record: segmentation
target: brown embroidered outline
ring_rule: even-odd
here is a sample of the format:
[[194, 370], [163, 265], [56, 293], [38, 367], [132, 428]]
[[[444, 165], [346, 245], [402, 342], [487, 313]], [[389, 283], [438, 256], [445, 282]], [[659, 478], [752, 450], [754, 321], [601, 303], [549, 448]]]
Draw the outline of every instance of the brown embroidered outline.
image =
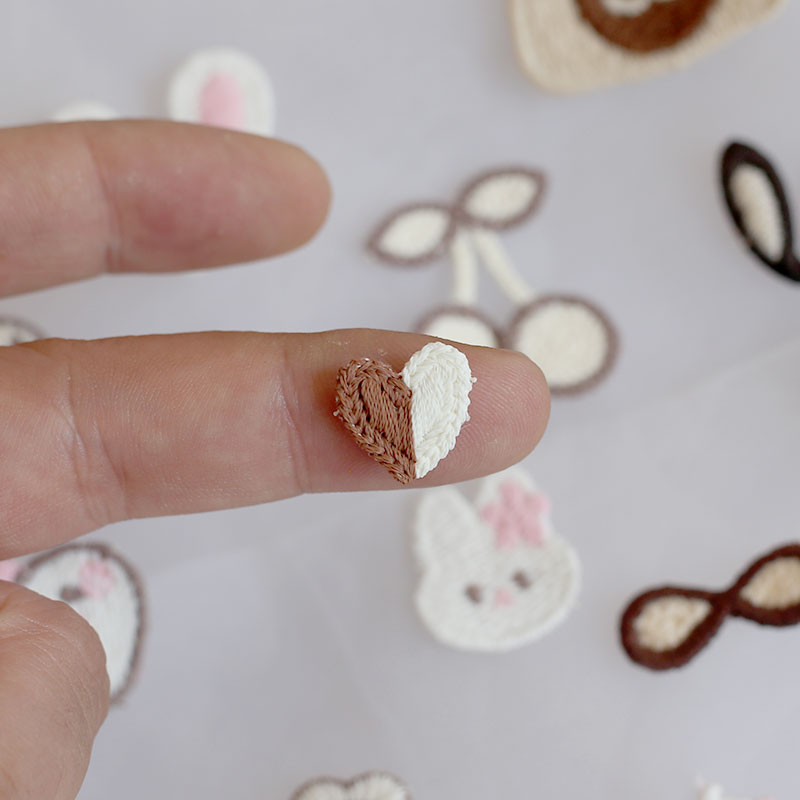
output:
[[550, 385], [551, 395], [568, 396], [581, 394], [593, 388], [604, 380], [616, 364], [620, 349], [620, 338], [616, 328], [607, 313], [594, 303], [576, 295], [566, 294], [548, 294], [541, 296], [519, 309], [513, 318], [503, 341], [504, 347], [514, 350], [518, 349], [515, 345], [522, 324], [540, 308], [555, 302], [562, 302], [580, 305], [588, 309], [596, 315], [606, 331], [608, 344], [606, 356], [601, 366], [594, 374], [582, 381], [566, 386]]
[[666, 2], [652, 2], [649, 8], [635, 16], [616, 15], [605, 7], [602, 0], [575, 0], [582, 18], [604, 39], [627, 51], [644, 54], [672, 48], [694, 34], [706, 20], [711, 9], [718, 0], [670, 0]]
[[[756, 149], [741, 142], [733, 142], [724, 149], [720, 164], [720, 174], [725, 202], [735, 226], [754, 255], [768, 267], [783, 277], [792, 281], [800, 282], [800, 263], [794, 253], [794, 236], [790, 203], [779, 174], [769, 159]], [[776, 261], [766, 255], [750, 235], [732, 189], [733, 175], [738, 168], [747, 165], [754, 167], [763, 173], [771, 185], [779, 204], [784, 237], [784, 251], [781, 258]]]
[[129, 664], [128, 676], [124, 684], [110, 699], [111, 704], [120, 705], [135, 683], [140, 673], [142, 657], [143, 643], [146, 633], [148, 620], [146, 595], [142, 581], [138, 573], [130, 563], [112, 548], [104, 543], [89, 543], [65, 545], [48, 551], [33, 558], [26, 564], [15, 579], [16, 583], [27, 588], [27, 582], [40, 567], [68, 552], [85, 551], [98, 555], [101, 559], [109, 559], [118, 564], [136, 591], [138, 602], [138, 623], [136, 631], [136, 640]]
[[[381, 222], [367, 241], [367, 250], [379, 259], [393, 266], [408, 267], [418, 267], [429, 263], [445, 255], [449, 246], [456, 234], [457, 225], [453, 209], [448, 204], [432, 202], [420, 202], [403, 206], [394, 211]], [[389, 252], [381, 246], [381, 241], [386, 232], [395, 222], [398, 218], [408, 213], [422, 210], [435, 210], [445, 213], [448, 217], [448, 224], [442, 237], [433, 247], [417, 256], [411, 257], [400, 257]]]
[[[795, 558], [800, 560], [800, 544], [790, 544], [778, 548], [760, 558], [747, 568], [729, 589], [719, 593], [685, 587], [666, 586], [648, 591], [638, 596], [628, 605], [621, 618], [620, 629], [621, 642], [629, 657], [636, 663], [651, 670], [662, 671], [681, 667], [687, 664], [705, 648], [717, 633], [728, 616], [743, 618], [764, 626], [785, 627], [800, 624], [800, 603], [783, 608], [760, 608], [751, 604], [739, 595], [761, 569], [774, 561], [784, 558]], [[707, 616], [693, 629], [682, 643], [673, 649], [664, 651], [655, 651], [639, 644], [634, 624], [649, 602], [662, 598], [674, 596], [703, 600], [710, 604], [711, 609]]]
[[339, 370], [337, 379], [336, 412], [356, 441], [359, 447], [390, 472], [394, 478], [404, 485], [416, 478], [416, 458], [414, 449], [411, 410], [411, 390], [392, 367], [382, 362], [370, 359], [352, 360]]
[[341, 788], [345, 791], [349, 791], [355, 787], [358, 783], [375, 778], [384, 778], [396, 783], [399, 789], [404, 792], [405, 796], [404, 800], [413, 800], [412, 796], [409, 789], [406, 784], [395, 776], [387, 772], [381, 771], [371, 771], [362, 774], [350, 780], [342, 780], [337, 778], [321, 777], [311, 780], [303, 784], [292, 796], [291, 800], [301, 800], [304, 793], [320, 785], [328, 784], [336, 786]]
[[[546, 174], [542, 171], [532, 168], [520, 166], [512, 166], [484, 171], [471, 179], [461, 191], [457, 198], [455, 206], [455, 214], [459, 221], [468, 226], [482, 228], [497, 231], [503, 231], [520, 224], [536, 213], [548, 188], [548, 180]], [[538, 190], [533, 195], [528, 204], [518, 213], [503, 220], [487, 219], [473, 214], [467, 210], [466, 206], [471, 195], [483, 184], [495, 178], [501, 178], [514, 175], [523, 175], [533, 180], [538, 186]]]
[[427, 335], [426, 330], [438, 317], [448, 315], [458, 315], [464, 317], [469, 317], [477, 320], [483, 324], [492, 332], [495, 337], [496, 343], [495, 347], [501, 347], [505, 336], [488, 316], [478, 309], [473, 307], [455, 304], [443, 305], [435, 308], [422, 317], [414, 326], [414, 331]]

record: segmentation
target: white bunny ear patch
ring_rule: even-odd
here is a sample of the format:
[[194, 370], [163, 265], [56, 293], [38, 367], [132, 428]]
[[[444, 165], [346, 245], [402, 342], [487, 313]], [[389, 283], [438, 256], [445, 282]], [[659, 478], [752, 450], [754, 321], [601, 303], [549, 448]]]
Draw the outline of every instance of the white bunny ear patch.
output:
[[103, 121], [119, 118], [118, 111], [103, 103], [94, 101], [79, 101], [60, 108], [51, 118], [55, 122], [90, 121]]
[[144, 599], [141, 584], [133, 568], [123, 559], [106, 546], [95, 544], [79, 544], [60, 548], [31, 560], [16, 578], [18, 583], [51, 599], [66, 602], [95, 629], [105, 650], [112, 702], [118, 702], [130, 687], [138, 666], [145, 623]]
[[546, 179], [541, 171], [518, 167], [492, 170], [477, 177], [464, 189], [458, 201], [457, 206], [462, 218], [467, 224], [497, 230], [504, 230], [521, 223], [535, 213], [542, 199], [546, 185]]
[[421, 500], [413, 527], [414, 550], [421, 573], [414, 602], [422, 621], [437, 640], [454, 648], [477, 652], [506, 652], [538, 640], [564, 621], [576, 603], [580, 584], [580, 565], [574, 549], [553, 530], [548, 500], [523, 471], [516, 469], [484, 480], [475, 506], [453, 489], [431, 489]]
[[779, 174], [770, 161], [755, 148], [739, 142], [734, 142], [725, 149], [721, 162], [721, 178], [725, 200], [732, 219], [738, 231], [757, 258], [770, 268], [784, 277], [794, 281], [800, 281], [800, 265], [793, 251], [794, 239], [790, 205]]
[[17, 318], [7, 317], [0, 317], [0, 346], [11, 346], [31, 342], [43, 338], [44, 334], [35, 326], [28, 322]]
[[291, 800], [412, 800], [410, 793], [403, 783], [393, 776], [383, 773], [374, 772], [366, 774], [349, 781], [343, 781], [335, 779], [318, 779], [307, 784], [296, 792]]
[[171, 82], [168, 95], [169, 115], [173, 120], [197, 123], [243, 131], [266, 136], [274, 135], [276, 124], [276, 105], [273, 84], [265, 69], [250, 55], [233, 49], [215, 48], [194, 53], [177, 71]]
[[410, 205], [397, 210], [380, 224], [367, 243], [368, 250], [385, 262], [398, 266], [420, 266], [444, 255], [455, 234], [456, 228], [452, 209], [442, 204], [429, 203]]
[[687, 66], [752, 28], [782, 6], [786, 0], [510, 0], [511, 19], [518, 57], [524, 70], [535, 83], [548, 90], [560, 93], [577, 93], [646, 78]]

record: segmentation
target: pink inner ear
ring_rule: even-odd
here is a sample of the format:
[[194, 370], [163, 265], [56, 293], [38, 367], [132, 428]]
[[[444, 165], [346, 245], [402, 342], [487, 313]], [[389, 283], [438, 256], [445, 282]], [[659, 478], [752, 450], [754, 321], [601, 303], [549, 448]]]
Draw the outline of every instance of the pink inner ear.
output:
[[82, 567], [80, 571], [80, 588], [86, 596], [97, 599], [101, 599], [109, 594], [113, 589], [116, 583], [115, 577], [109, 566], [99, 559], [93, 559], [86, 562]]
[[228, 74], [218, 73], [211, 76], [204, 86], [199, 99], [199, 121], [205, 124], [225, 128], [240, 130], [245, 127], [246, 121], [244, 97], [240, 87], [236, 80]]
[[0, 562], [0, 580], [14, 582], [21, 571], [21, 562], [15, 559]]

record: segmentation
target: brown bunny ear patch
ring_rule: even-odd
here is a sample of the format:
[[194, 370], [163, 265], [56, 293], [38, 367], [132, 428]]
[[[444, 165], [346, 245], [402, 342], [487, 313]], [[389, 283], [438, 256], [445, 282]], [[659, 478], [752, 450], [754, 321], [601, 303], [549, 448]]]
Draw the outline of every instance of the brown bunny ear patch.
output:
[[695, 657], [711, 640], [729, 616], [743, 618], [761, 625], [784, 627], [800, 623], [800, 544], [792, 544], [777, 549], [757, 560], [742, 574], [730, 589], [717, 593], [704, 590], [669, 586], [645, 592], [632, 601], [623, 614], [621, 624], [622, 644], [631, 659], [642, 666], [655, 670], [664, 670], [683, 666]]

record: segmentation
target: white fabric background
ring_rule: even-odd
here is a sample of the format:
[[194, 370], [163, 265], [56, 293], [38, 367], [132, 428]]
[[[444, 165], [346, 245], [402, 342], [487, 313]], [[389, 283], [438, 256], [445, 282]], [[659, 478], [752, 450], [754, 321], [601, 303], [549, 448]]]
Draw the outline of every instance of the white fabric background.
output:
[[[756, 555], [797, 537], [798, 473], [800, 466], [800, 322], [798, 288], [769, 275], [736, 242], [715, 183], [718, 149], [732, 136], [751, 138], [776, 157], [796, 197], [800, 198], [796, 53], [800, 6], [689, 71], [644, 84], [572, 99], [549, 97], [528, 84], [515, 64], [503, 4], [496, 0], [204, 1], [6, 0], [0, 36], [3, 89], [0, 124], [41, 120], [65, 103], [84, 98], [106, 101], [130, 116], [163, 114], [166, 80], [184, 54], [206, 45], [239, 45], [267, 64], [277, 86], [280, 135], [310, 148], [328, 168], [337, 193], [329, 225], [311, 246], [270, 263], [193, 275], [106, 278], [1, 302], [0, 312], [23, 314], [54, 335], [80, 337], [206, 329], [310, 330], [341, 326], [403, 328], [442, 296], [448, 281], [444, 265], [414, 272], [393, 271], [369, 260], [361, 242], [383, 212], [409, 200], [449, 197], [470, 174], [492, 165], [521, 162], [545, 168], [553, 188], [536, 222], [504, 237], [519, 265], [539, 287], [582, 292], [606, 307], [619, 324], [624, 344], [619, 369], [603, 388], [581, 399], [555, 401], [549, 434], [527, 465], [553, 498], [556, 525], [581, 551], [586, 579], [580, 607], [565, 626], [539, 644], [501, 658], [457, 654], [434, 644], [415, 618], [410, 601], [415, 576], [406, 537], [413, 493], [310, 497], [243, 511], [123, 524], [92, 537], [111, 542], [140, 566], [149, 587], [152, 617], [141, 679], [124, 708], [113, 711], [99, 740], [81, 800], [137, 800], [143, 796], [282, 800], [310, 776], [385, 768], [407, 779], [417, 800], [484, 800], [539, 797], [572, 800], [690, 800], [696, 773], [724, 782], [737, 792], [789, 800], [800, 794], [796, 760], [800, 631], [776, 632], [733, 620], [697, 662], [677, 674], [652, 675], [629, 664], [617, 643], [617, 616], [630, 595], [663, 579], [721, 587]], [[491, 293], [490, 308], [502, 318], [506, 307]]]

